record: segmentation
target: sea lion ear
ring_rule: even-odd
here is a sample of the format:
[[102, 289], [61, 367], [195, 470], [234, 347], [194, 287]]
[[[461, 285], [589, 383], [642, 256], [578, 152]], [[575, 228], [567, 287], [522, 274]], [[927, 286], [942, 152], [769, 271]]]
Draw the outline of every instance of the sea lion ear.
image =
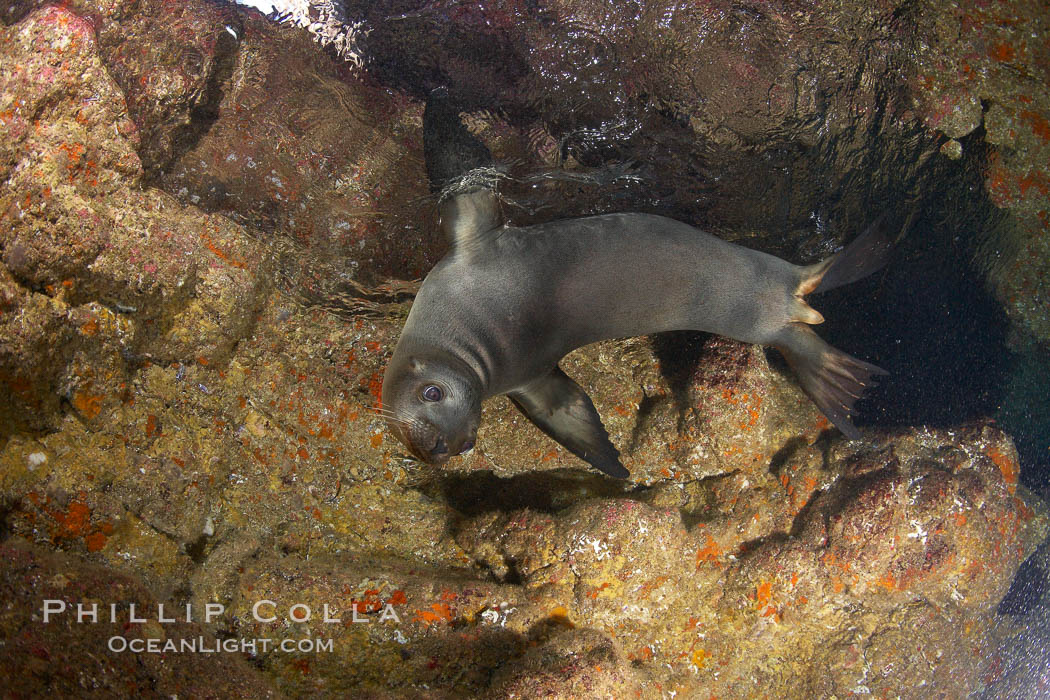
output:
[[592, 402], [584, 390], [556, 366], [549, 374], [529, 384], [524, 388], [508, 394], [512, 401], [535, 425], [574, 454], [609, 476], [616, 478], [625, 478], [630, 475], [620, 462], [618, 452], [609, 439], [608, 435]]
[[423, 117], [423, 135], [425, 162], [432, 192], [438, 195], [441, 227], [455, 248], [467, 249], [484, 234], [498, 227], [501, 222], [496, 184], [500, 174], [488, 148], [462, 124], [459, 114], [460, 110], [453, 102], [445, 88], [437, 88], [428, 96]]

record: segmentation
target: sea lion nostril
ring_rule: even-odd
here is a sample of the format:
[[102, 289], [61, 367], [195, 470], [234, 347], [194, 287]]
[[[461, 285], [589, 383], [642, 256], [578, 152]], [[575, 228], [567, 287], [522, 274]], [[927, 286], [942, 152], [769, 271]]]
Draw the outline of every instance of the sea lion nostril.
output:
[[430, 451], [430, 455], [433, 457], [443, 456], [449, 452], [448, 447], [444, 439], [438, 438], [435, 444]]

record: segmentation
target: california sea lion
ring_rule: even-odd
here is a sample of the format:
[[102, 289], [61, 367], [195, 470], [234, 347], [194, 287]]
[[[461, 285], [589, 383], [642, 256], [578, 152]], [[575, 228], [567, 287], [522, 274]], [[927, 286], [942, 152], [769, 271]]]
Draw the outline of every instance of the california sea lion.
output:
[[454, 246], [426, 277], [415, 300], [384, 378], [381, 404], [391, 430], [419, 460], [440, 464], [474, 446], [483, 399], [505, 393], [535, 425], [575, 454], [611, 477], [628, 477], [587, 393], [557, 366], [569, 351], [600, 340], [676, 330], [700, 330], [777, 348], [797, 373], [801, 386], [835, 426], [852, 439], [860, 436], [848, 417], [855, 401], [883, 370], [832, 348], [808, 327], [824, 320], [802, 297], [860, 279], [884, 264], [891, 246], [876, 224], [837, 255], [815, 265], [797, 266], [776, 257], [729, 243], [684, 223], [656, 215], [624, 213], [558, 221], [522, 228], [499, 224], [497, 197], [491, 188], [473, 186], [445, 198], [440, 205], [442, 225]]

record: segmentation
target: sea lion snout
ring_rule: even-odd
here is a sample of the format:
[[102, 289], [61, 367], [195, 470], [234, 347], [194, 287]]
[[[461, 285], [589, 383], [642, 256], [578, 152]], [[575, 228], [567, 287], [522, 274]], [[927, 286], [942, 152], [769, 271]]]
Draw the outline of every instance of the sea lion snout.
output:
[[439, 436], [434, 446], [430, 450], [430, 456], [434, 458], [440, 458], [449, 454], [449, 449], [444, 439]]
[[442, 433], [437, 427], [428, 422], [420, 421], [409, 432], [394, 431], [415, 457], [428, 464], [439, 465], [446, 463], [453, 455], [460, 455], [473, 448], [476, 435], [476, 428], [469, 431], [467, 436], [460, 439], [450, 438]]

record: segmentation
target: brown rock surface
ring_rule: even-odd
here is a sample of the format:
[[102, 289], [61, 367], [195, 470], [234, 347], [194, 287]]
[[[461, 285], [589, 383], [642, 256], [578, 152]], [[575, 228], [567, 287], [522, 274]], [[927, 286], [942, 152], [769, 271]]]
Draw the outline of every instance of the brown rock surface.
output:
[[[480, 516], [467, 524], [456, 538], [477, 561], [501, 580], [520, 582], [532, 595], [548, 597], [560, 590], [571, 622], [607, 632], [666, 690], [746, 698], [761, 689], [781, 697], [846, 695], [862, 685], [878, 696], [919, 685], [950, 694], [963, 687], [975, 687], [995, 607], [1010, 585], [1011, 573], [1047, 531], [1046, 507], [1032, 511], [1007, 478], [1015, 455], [1007, 438], [992, 428], [974, 428], [952, 434], [913, 430], [877, 444], [837, 444], [825, 453], [825, 484], [804, 496], [804, 508], [791, 520], [746, 526], [760, 511], [775, 509], [778, 495], [738, 482], [709, 479], [707, 500], [724, 508], [746, 497], [749, 509], [707, 514], [711, 519], [687, 530], [678, 509], [656, 509], [633, 500], [594, 500], [550, 515], [526, 510]], [[783, 468], [789, 490], [794, 479], [809, 481], [790, 458]], [[908, 663], [908, 654], [936, 656], [936, 665]], [[968, 644], [955, 643], [962, 629]]]

